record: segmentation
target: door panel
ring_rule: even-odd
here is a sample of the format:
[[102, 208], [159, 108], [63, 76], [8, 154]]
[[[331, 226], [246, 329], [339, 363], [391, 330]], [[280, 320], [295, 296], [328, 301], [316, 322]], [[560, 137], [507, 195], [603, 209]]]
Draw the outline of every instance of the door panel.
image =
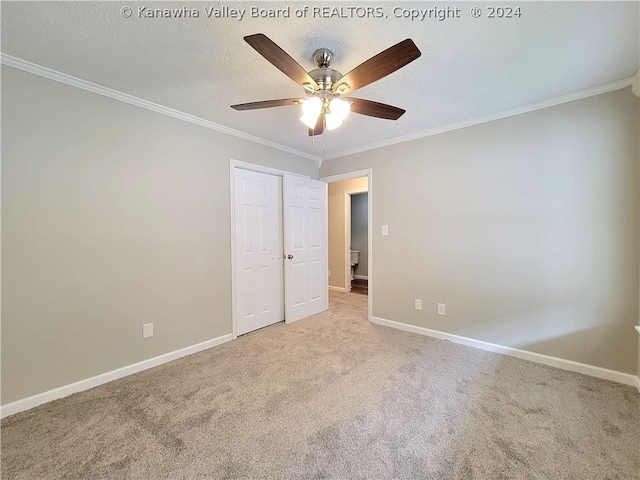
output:
[[283, 180], [285, 276], [285, 316], [287, 323], [321, 312], [328, 308], [327, 231], [327, 186], [324, 182], [285, 174]]
[[284, 320], [283, 304], [282, 231], [282, 216], [281, 201], [282, 179], [272, 175], [236, 169], [235, 175], [236, 257], [237, 334], [239, 335]]

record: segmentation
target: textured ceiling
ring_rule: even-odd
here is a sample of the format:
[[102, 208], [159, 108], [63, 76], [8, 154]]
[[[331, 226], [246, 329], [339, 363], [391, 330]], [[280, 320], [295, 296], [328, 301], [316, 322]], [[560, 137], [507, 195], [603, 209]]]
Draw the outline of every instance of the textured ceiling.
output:
[[[508, 3], [513, 8], [520, 6], [520, 17], [487, 19], [492, 4], [481, 2], [282, 2], [2, 2], [2, 53], [134, 96], [319, 158], [324, 158], [465, 121], [631, 77], [640, 69], [639, 2], [534, 2]], [[302, 96], [304, 90], [276, 69], [243, 41], [243, 36], [263, 32], [308, 70], [313, 69], [312, 53], [319, 47], [329, 47], [335, 55], [332, 67], [344, 73], [404, 38], [412, 38], [423, 54], [418, 60], [377, 82], [354, 92], [351, 96], [383, 102], [408, 110], [397, 122], [351, 114], [342, 127], [312, 140], [300, 120], [299, 106], [239, 112], [228, 107], [232, 104]], [[150, 10], [158, 7], [180, 8], [197, 9], [199, 18], [146, 18]], [[459, 18], [431, 19], [424, 10], [435, 7], [458, 9]], [[252, 9], [284, 9], [290, 18], [251, 18]], [[425, 19], [395, 18], [412, 10]], [[208, 17], [207, 10], [212, 8], [228, 18]], [[470, 14], [475, 4], [483, 11], [479, 19]], [[232, 17], [233, 11], [244, 12], [242, 19]], [[129, 19], [122, 14], [131, 7]]]

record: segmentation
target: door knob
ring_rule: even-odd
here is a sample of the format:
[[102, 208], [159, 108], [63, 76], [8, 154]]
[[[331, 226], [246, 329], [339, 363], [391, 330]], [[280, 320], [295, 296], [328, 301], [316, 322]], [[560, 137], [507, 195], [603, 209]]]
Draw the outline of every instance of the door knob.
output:
[[289, 254], [285, 257], [290, 260], [294, 258], [292, 254]]

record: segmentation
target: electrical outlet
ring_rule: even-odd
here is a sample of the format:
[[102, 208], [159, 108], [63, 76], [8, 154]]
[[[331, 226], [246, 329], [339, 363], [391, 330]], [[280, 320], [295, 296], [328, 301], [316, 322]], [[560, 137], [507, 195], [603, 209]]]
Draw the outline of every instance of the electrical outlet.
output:
[[437, 306], [437, 314], [440, 315], [444, 315], [446, 314], [445, 309], [445, 304], [443, 303], [438, 303]]
[[422, 300], [420, 299], [416, 299], [414, 300], [415, 304], [415, 310], [422, 310], [423, 306], [422, 305]]
[[153, 323], [143, 324], [143, 338], [153, 337]]
[[382, 235], [384, 236], [388, 236], [389, 234], [389, 226], [387, 225], [382, 225]]

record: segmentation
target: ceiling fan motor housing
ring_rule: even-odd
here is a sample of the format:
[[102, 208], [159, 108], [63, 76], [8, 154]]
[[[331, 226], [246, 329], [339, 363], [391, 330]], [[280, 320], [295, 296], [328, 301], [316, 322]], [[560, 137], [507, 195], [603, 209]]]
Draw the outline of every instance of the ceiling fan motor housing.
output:
[[342, 76], [342, 74], [336, 70], [329, 68], [320, 68], [312, 70], [308, 73], [318, 85], [320, 88], [320, 90], [331, 90], [333, 84], [339, 80]]
[[320, 48], [314, 52], [313, 57], [314, 60], [319, 67], [309, 72], [309, 74], [318, 85], [320, 90], [331, 90], [333, 86], [342, 76], [342, 74], [336, 70], [329, 68], [334, 55], [332, 51], [326, 48]]

